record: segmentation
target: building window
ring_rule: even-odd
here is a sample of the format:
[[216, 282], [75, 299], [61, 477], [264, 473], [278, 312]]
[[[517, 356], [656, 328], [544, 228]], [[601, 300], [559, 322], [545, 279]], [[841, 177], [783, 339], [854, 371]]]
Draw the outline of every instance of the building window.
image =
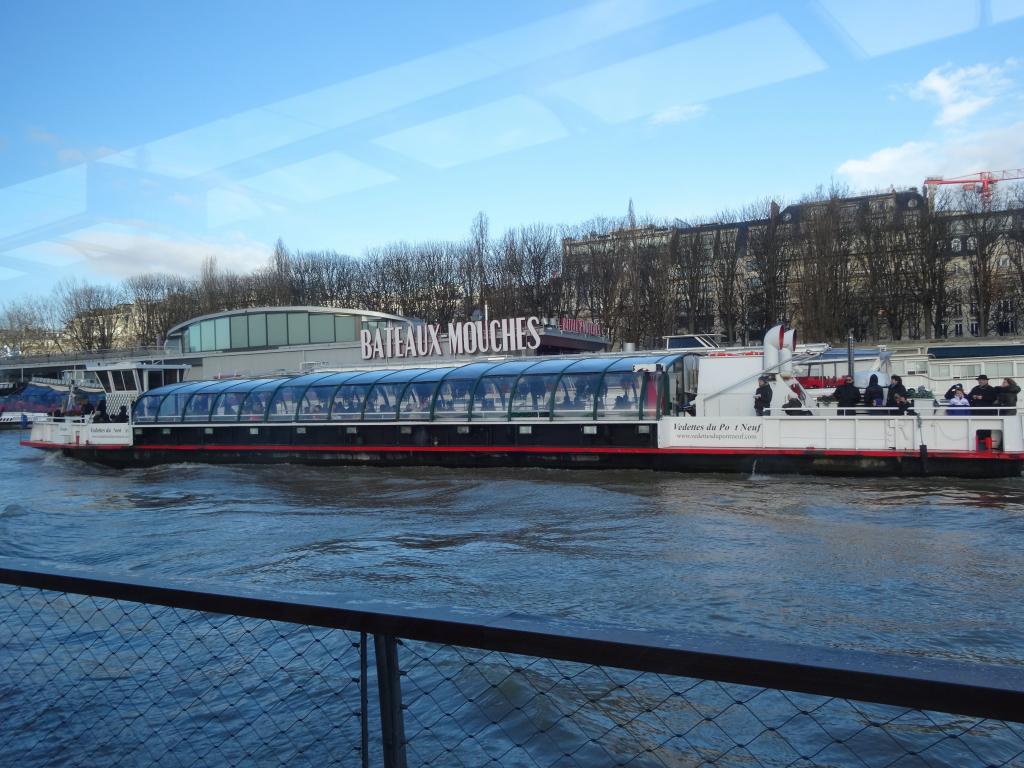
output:
[[959, 337], [963, 337], [963, 323], [959, 321], [954, 323], [954, 336]]
[[200, 325], [197, 323], [189, 326], [187, 330], [187, 352], [197, 352], [201, 351], [201, 332]]
[[978, 242], [976, 237], [972, 236], [967, 238], [967, 250], [972, 252], [977, 250]]
[[267, 329], [266, 314], [262, 313], [248, 315], [248, 347], [262, 347], [267, 346]]
[[230, 319], [226, 317], [215, 319], [214, 323], [215, 335], [215, 348], [218, 350], [226, 350], [230, 348]]
[[334, 316], [336, 340], [339, 342], [350, 342], [357, 340], [357, 318], [353, 316]]
[[212, 351], [216, 349], [216, 339], [215, 324], [214, 320], [205, 320], [200, 323], [201, 333], [201, 347], [202, 351]]
[[951, 240], [951, 248], [952, 252], [957, 253], [961, 252], [961, 242], [959, 238], [955, 238]]
[[979, 323], [976, 321], [972, 321], [969, 327], [969, 331], [972, 336], [979, 336]]
[[309, 338], [311, 343], [329, 343], [335, 341], [335, 328], [334, 315], [318, 314], [309, 314]]
[[309, 317], [308, 313], [288, 313], [288, 343], [292, 345], [301, 344], [308, 344], [310, 340], [310, 336]]
[[248, 321], [246, 315], [240, 315], [230, 317], [230, 345], [231, 349], [243, 349], [249, 347]]
[[281, 313], [267, 314], [267, 346], [286, 346], [288, 343], [288, 320], [287, 315]]

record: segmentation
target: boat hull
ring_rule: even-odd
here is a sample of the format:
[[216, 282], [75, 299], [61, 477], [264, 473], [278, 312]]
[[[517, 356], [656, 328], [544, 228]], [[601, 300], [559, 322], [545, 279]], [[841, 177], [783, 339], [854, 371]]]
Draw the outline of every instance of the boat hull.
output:
[[145, 467], [176, 463], [245, 464], [295, 464], [333, 466], [484, 468], [522, 467], [564, 469], [637, 469], [662, 471], [832, 475], [837, 476], [953, 476], [961, 478], [1017, 477], [1023, 469], [1020, 455], [994, 452], [986, 454], [949, 452], [927, 454], [890, 451], [734, 450], [545, 446], [460, 446], [454, 447], [376, 445], [350, 446], [327, 445], [313, 446], [275, 445], [248, 446], [223, 444], [194, 445], [80, 446], [54, 446], [24, 441], [31, 447], [59, 450], [65, 455], [117, 468]]

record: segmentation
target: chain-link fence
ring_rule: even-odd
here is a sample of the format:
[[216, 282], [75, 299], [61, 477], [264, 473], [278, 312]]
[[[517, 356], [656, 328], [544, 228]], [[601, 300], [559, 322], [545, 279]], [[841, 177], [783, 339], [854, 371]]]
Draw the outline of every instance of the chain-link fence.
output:
[[485, 621], [444, 614], [385, 611], [339, 603], [217, 592], [42, 571], [0, 562], [0, 765], [200, 765], [502, 766], [636, 766], [1024, 766], [1024, 671], [722, 640], [702, 648], [654, 634], [558, 628], [513, 616]]

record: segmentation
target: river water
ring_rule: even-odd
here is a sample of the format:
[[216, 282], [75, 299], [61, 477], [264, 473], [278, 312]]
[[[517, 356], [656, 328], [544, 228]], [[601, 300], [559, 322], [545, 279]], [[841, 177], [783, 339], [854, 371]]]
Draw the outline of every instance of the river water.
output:
[[624, 471], [386, 469], [179, 465], [124, 471], [108, 469], [18, 446], [18, 434], [0, 434], [0, 555], [146, 578], [259, 587], [418, 607], [458, 607], [491, 615], [509, 611], [631, 628], [695, 630], [811, 644], [1013, 664], [1024, 663], [1024, 480], [913, 480], [668, 474]]

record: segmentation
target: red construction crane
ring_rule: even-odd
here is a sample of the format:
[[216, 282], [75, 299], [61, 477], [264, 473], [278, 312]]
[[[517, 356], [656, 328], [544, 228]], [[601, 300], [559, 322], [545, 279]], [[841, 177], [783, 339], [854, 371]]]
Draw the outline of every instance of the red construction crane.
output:
[[923, 193], [925, 197], [929, 198], [929, 187], [941, 185], [960, 185], [963, 190], [974, 191], [981, 195], [983, 203], [986, 207], [991, 203], [992, 186], [1001, 181], [1024, 179], [1024, 167], [993, 172], [989, 171], [984, 171], [963, 176], [950, 178], [938, 177], [930, 177], [925, 179], [923, 183]]

